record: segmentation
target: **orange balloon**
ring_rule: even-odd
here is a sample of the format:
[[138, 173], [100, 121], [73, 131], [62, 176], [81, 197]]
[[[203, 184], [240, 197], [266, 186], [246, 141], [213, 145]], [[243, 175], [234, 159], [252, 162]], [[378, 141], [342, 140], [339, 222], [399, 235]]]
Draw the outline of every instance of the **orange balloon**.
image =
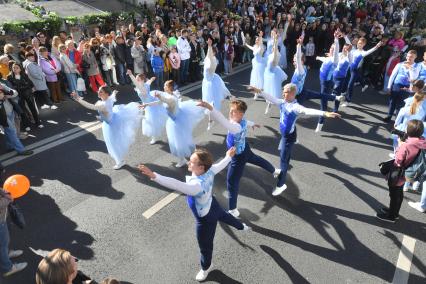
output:
[[19, 175], [15, 175], [8, 177], [3, 186], [4, 190], [10, 193], [13, 199], [15, 199], [21, 197], [26, 194], [29, 190], [30, 186], [30, 182], [28, 178], [26, 176], [17, 174]]

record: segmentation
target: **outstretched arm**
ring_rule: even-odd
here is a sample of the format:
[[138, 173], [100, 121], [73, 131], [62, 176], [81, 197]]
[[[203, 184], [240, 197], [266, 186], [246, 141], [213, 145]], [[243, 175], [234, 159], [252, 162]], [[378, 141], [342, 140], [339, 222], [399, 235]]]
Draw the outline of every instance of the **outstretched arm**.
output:
[[230, 133], [235, 134], [239, 133], [242, 129], [240, 124], [231, 122], [227, 119], [226, 119], [222, 113], [217, 110], [213, 108], [213, 106], [206, 102], [202, 101], [200, 101], [197, 105], [201, 107], [203, 107], [209, 110], [211, 119], [215, 120], [216, 121], [229, 131]]
[[80, 104], [84, 107], [88, 109], [97, 111], [101, 112], [106, 111], [106, 107], [104, 102], [93, 104], [89, 103], [84, 100], [78, 95], [75, 93], [71, 93], [71, 97]]
[[301, 75], [305, 73], [305, 71], [303, 67], [302, 58], [302, 52], [301, 47], [303, 42], [303, 38], [302, 37], [298, 39], [297, 47], [296, 52], [296, 70], [299, 75]]
[[376, 51], [381, 45], [382, 47], [382, 42], [380, 41], [377, 45], [370, 49], [366, 51], [364, 51], [362, 55], [364, 56], [362, 57], [365, 57]]
[[216, 174], [223, 170], [229, 163], [236, 152], [236, 148], [235, 147], [231, 147], [227, 152], [225, 157], [219, 162], [211, 166], [211, 170], [212, 170], [214, 174]]

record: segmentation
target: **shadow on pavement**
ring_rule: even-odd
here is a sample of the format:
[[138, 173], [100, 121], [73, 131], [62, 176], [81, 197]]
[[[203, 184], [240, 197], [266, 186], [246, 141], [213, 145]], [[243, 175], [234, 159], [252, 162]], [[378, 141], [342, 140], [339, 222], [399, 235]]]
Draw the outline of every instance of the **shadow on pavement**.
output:
[[242, 284], [242, 282], [237, 281], [228, 276], [221, 271], [219, 270], [214, 270], [210, 272], [206, 280], [204, 281], [211, 281], [219, 283], [236, 284]]

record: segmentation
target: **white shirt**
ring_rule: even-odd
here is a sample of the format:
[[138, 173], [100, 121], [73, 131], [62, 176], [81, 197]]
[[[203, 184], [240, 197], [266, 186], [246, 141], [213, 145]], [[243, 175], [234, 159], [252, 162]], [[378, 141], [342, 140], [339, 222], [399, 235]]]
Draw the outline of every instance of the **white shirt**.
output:
[[180, 37], [179, 37], [177, 41], [177, 46], [178, 52], [181, 58], [181, 60], [186, 60], [190, 58], [190, 56], [191, 48], [189, 43], [186, 38]]

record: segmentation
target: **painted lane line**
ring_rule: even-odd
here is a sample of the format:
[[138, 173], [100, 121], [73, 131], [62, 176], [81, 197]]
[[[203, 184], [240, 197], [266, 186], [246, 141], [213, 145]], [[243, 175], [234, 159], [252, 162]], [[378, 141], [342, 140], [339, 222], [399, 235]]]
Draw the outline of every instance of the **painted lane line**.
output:
[[147, 219], [151, 218], [151, 217], [163, 208], [169, 204], [175, 199], [182, 194], [178, 193], [176, 193], [174, 192], [169, 194], [154, 205], [143, 213], [143, 216]]
[[87, 134], [90, 133], [94, 132], [102, 127], [102, 124], [97, 124], [85, 130], [82, 130], [74, 134], [57, 140], [53, 142], [34, 149], [34, 154], [30, 156], [16, 156], [7, 160], [3, 162], [2, 160], [2, 162], [4, 166], [8, 166], [15, 163], [31, 157], [36, 154], [43, 152], [52, 148], [70, 141]]
[[[100, 123], [99, 121], [96, 121], [88, 123], [82, 125], [60, 133], [45, 139], [39, 141], [24, 147], [28, 150], [32, 150], [36, 148], [52, 142], [77, 132], [85, 130], [94, 125]], [[0, 156], [0, 160], [3, 161], [11, 158], [17, 155], [13, 152], [11, 153], [7, 153]]]
[[395, 272], [392, 283], [395, 284], [404, 284], [408, 283], [412, 260], [416, 241], [417, 240], [409, 236], [404, 235], [403, 238], [400, 251], [397, 262]]

